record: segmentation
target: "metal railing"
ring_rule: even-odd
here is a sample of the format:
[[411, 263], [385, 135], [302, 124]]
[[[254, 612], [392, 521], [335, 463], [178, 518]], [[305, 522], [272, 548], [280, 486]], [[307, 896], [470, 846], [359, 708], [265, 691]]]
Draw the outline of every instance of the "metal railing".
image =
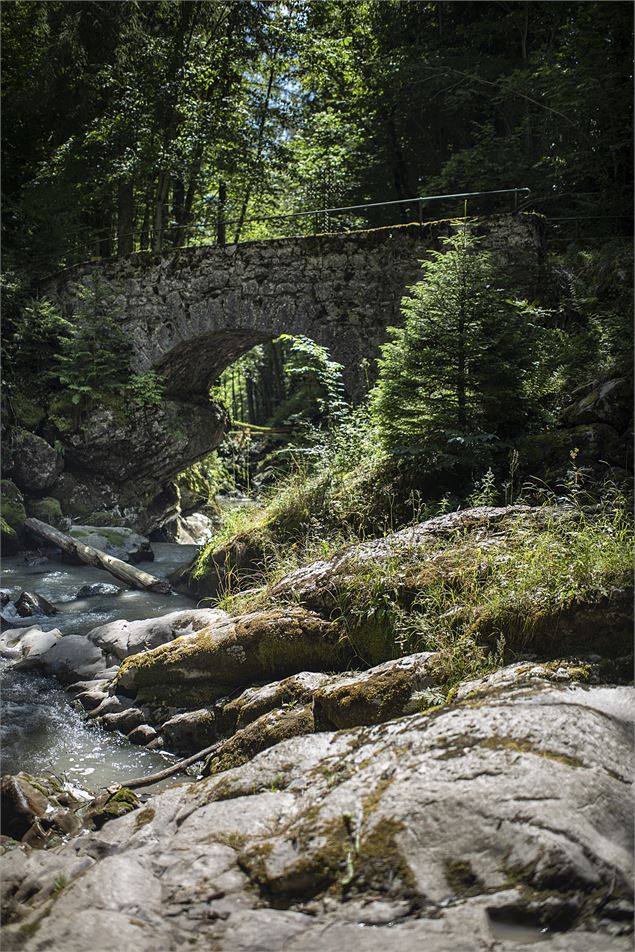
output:
[[[204, 220], [198, 223], [189, 223], [185, 225], [166, 224], [165, 233], [169, 243], [179, 231], [184, 230], [187, 236], [182, 243], [177, 240], [172, 247], [163, 247], [159, 253], [175, 252], [180, 247], [195, 246], [202, 236], [196, 234], [197, 228], [209, 231], [204, 237], [209, 240], [209, 232], [215, 232], [216, 244], [222, 246], [239, 243], [235, 240], [225, 240], [225, 229], [235, 224], [241, 229], [246, 225], [265, 222], [279, 222], [313, 218], [313, 230], [301, 236], [285, 234], [279, 237], [310, 237], [331, 227], [330, 218], [351, 213], [366, 213], [370, 210], [384, 209], [399, 206], [416, 210], [416, 218], [421, 226], [425, 223], [424, 207], [431, 203], [484, 198], [508, 195], [513, 195], [513, 212], [525, 209], [531, 190], [527, 187], [521, 187], [424, 196], [380, 202], [368, 202], [360, 204], [279, 214], [227, 219], [218, 216], [215, 221]], [[77, 230], [77, 234], [90, 234], [93, 242], [106, 239], [116, 246], [117, 241], [123, 238], [138, 238], [138, 230], [133, 234], [117, 234], [113, 231], [103, 232], [87, 226]], [[88, 261], [108, 260], [117, 256], [113, 251], [109, 254], [93, 254]], [[71, 267], [88, 262], [80, 250], [77, 260], [66, 266]], [[382, 222], [380, 227], [390, 227], [398, 224], [393, 221]], [[452, 216], [459, 217], [467, 212], [465, 208]], [[357, 230], [361, 227], [357, 224], [344, 230]], [[37, 263], [37, 255], [29, 263]], [[249, 236], [246, 241], [259, 240]], [[82, 240], [80, 236], [77, 245], [81, 246]]]
[[366, 212], [370, 209], [391, 207], [396, 205], [416, 207], [419, 223], [424, 224], [423, 209], [425, 204], [438, 201], [473, 198], [509, 194], [514, 194], [514, 211], [520, 210], [519, 195], [524, 194], [527, 198], [531, 191], [528, 187], [515, 188], [424, 196], [381, 202], [367, 203], [349, 206], [319, 209], [276, 215], [258, 216], [249, 218], [221, 220], [220, 224], [224, 227], [232, 225], [244, 225], [257, 222], [289, 220], [314, 216], [318, 221], [320, 216], [324, 217], [358, 211]]

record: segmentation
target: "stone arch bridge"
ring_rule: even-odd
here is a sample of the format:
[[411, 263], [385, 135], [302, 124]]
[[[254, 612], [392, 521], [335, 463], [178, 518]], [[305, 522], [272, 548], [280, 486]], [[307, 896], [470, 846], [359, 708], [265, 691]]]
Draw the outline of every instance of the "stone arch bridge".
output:
[[[145, 252], [114, 261], [78, 266], [49, 279], [41, 291], [58, 300], [66, 317], [72, 318], [76, 300], [76, 286], [98, 280], [114, 292], [125, 330], [133, 344], [135, 368], [139, 371], [153, 369], [165, 376], [167, 396], [185, 402], [200, 403], [221, 371], [253, 346], [286, 333], [307, 336], [328, 349], [332, 357], [343, 365], [345, 383], [351, 398], [359, 397], [362, 386], [362, 360], [373, 361], [386, 337], [386, 327], [400, 322], [399, 302], [407, 288], [421, 277], [420, 263], [451, 229], [449, 221], [391, 227], [367, 231], [245, 243], [226, 247], [201, 246], [180, 250], [162, 257]], [[502, 263], [532, 274], [541, 250], [541, 218], [530, 213], [481, 219], [477, 226], [488, 246], [500, 254]]]

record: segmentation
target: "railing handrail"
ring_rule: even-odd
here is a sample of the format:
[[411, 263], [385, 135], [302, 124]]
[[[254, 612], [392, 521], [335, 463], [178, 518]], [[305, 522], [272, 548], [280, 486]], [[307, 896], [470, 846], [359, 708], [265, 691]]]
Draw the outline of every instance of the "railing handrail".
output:
[[349, 211], [366, 210], [373, 208], [393, 206], [398, 204], [402, 205], [415, 204], [421, 205], [426, 202], [448, 199], [479, 197], [489, 195], [531, 193], [531, 189], [527, 187], [505, 189], [423, 196], [380, 202], [372, 202], [349, 206], [308, 210], [294, 213], [287, 213], [278, 215], [260, 216], [242, 219], [221, 219], [221, 223], [225, 226], [235, 224], [246, 224], [251, 222], [289, 219], [312, 216], [341, 213]]

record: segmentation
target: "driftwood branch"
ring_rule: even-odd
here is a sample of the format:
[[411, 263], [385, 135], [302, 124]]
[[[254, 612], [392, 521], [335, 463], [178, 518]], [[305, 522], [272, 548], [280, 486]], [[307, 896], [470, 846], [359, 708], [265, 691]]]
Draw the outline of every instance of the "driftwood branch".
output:
[[183, 771], [194, 763], [201, 760], [209, 755], [219, 748], [223, 742], [219, 741], [214, 744], [183, 760], [178, 762], [163, 770], [152, 775], [117, 784], [114, 790], [124, 787], [128, 789], [134, 789], [153, 784], [168, 778], [175, 774]]
[[87, 545], [71, 537], [35, 518], [28, 518], [24, 524], [25, 528], [35, 535], [58, 547], [63, 551], [76, 557], [86, 564], [102, 569], [132, 587], [158, 593], [167, 593], [171, 591], [170, 583], [165, 579], [158, 578], [119, 559], [108, 555], [92, 546]]

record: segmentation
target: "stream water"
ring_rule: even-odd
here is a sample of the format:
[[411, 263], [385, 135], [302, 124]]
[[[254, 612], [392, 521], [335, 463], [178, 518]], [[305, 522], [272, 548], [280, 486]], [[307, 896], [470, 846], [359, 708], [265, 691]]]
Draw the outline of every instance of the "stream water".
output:
[[[73, 708], [67, 694], [55, 680], [33, 674], [11, 671], [11, 661], [0, 659], [2, 686], [0, 705], [1, 773], [14, 773], [21, 770], [34, 774], [54, 774], [90, 790], [157, 771], [166, 765], [164, 756], [128, 743], [121, 735], [107, 732], [94, 725]], [[183, 595], [161, 595], [127, 589], [113, 595], [76, 599], [77, 590], [89, 582], [116, 582], [102, 571], [88, 566], [74, 566], [51, 560], [29, 566], [22, 555], [2, 561], [2, 587], [10, 592], [12, 600], [23, 590], [37, 592], [55, 605], [60, 613], [50, 617], [21, 618], [3, 611], [4, 628], [35, 625], [46, 630], [57, 628], [64, 634], [85, 634], [93, 628], [117, 619], [130, 620], [153, 617], [195, 606], [193, 600]], [[197, 546], [152, 543], [156, 561], [141, 566], [158, 576], [164, 576], [192, 559]]]

